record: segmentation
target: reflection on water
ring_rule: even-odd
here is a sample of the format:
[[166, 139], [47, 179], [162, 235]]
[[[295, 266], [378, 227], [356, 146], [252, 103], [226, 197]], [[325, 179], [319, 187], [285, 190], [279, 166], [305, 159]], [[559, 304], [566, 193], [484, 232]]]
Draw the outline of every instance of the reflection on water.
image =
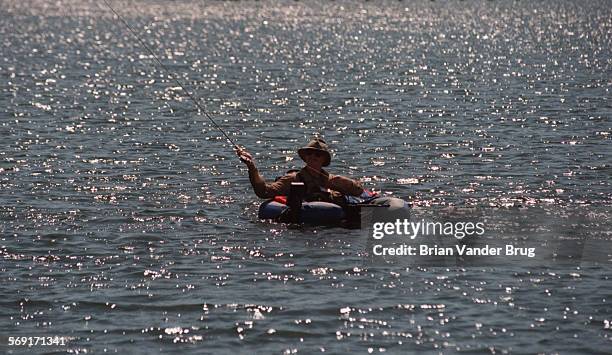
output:
[[[176, 85], [101, 2], [88, 1], [4, 1], [0, 37], [4, 50], [0, 55], [0, 243], [1, 269], [0, 334], [71, 336], [70, 350], [143, 352], [225, 348], [230, 351], [246, 344], [265, 352], [500, 351], [603, 351], [609, 339], [609, 302], [601, 286], [608, 282], [608, 266], [433, 268], [367, 264], [366, 239], [355, 231], [320, 228], [293, 229], [256, 221], [256, 202], [243, 167], [221, 135]], [[408, 200], [419, 207], [468, 206], [505, 208], [584, 209], [610, 206], [610, 7], [607, 1], [586, 2], [402, 1], [364, 2], [342, 1], [171, 2], [159, 1], [111, 2], [163, 60], [233, 138], [256, 154], [257, 164], [269, 179], [301, 164], [294, 151], [314, 133], [321, 133], [335, 150], [331, 171], [361, 178], [367, 186]], [[601, 238], [609, 238], [606, 226], [594, 229]]]

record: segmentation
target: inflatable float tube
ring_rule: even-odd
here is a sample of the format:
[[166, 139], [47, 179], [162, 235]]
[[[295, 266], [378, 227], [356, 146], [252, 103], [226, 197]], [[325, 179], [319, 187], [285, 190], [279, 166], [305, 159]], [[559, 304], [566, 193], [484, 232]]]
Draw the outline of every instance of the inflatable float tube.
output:
[[[353, 228], [359, 228], [364, 214], [371, 214], [376, 213], [381, 216], [384, 215], [385, 219], [408, 218], [410, 206], [409, 203], [401, 199], [392, 197], [375, 197], [365, 201], [361, 201], [352, 203], [348, 201], [346, 210], [336, 204], [325, 202], [302, 202], [298, 223], [302, 223], [311, 225], [332, 226], [339, 226]], [[287, 205], [281, 202], [280, 203], [278, 198], [265, 201], [260, 205], [258, 215], [259, 219], [269, 220], [273, 220], [281, 222], [286, 222], [283, 217], [289, 209]]]

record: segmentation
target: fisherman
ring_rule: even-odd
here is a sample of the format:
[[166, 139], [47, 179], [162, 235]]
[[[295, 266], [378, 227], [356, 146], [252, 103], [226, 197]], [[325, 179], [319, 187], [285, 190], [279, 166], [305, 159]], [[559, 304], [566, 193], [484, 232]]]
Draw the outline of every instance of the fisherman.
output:
[[291, 171], [274, 182], [268, 183], [259, 173], [252, 156], [246, 149], [242, 148], [237, 149], [237, 156], [247, 165], [250, 181], [256, 195], [261, 198], [273, 198], [279, 195], [288, 195], [292, 182], [303, 182], [306, 189], [304, 200], [309, 202], [314, 201], [330, 202], [343, 206], [345, 202], [344, 195], [355, 196], [361, 195], [364, 191], [360, 182], [343, 176], [330, 174], [322, 168], [329, 166], [332, 158], [325, 140], [319, 138], [314, 138], [304, 147], [298, 149], [298, 155], [307, 165], [298, 171]]

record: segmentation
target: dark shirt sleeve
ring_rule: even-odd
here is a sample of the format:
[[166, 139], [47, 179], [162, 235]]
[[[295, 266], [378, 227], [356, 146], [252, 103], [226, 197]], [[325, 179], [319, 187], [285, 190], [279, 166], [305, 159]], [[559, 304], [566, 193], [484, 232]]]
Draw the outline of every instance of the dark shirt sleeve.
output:
[[342, 176], [338, 175], [330, 175], [330, 179], [327, 185], [328, 189], [334, 190], [346, 195], [357, 196], [361, 195], [364, 191], [361, 182]]
[[257, 170], [252, 170], [254, 171], [249, 171], [249, 177], [255, 193], [258, 197], [263, 198], [272, 198], [278, 195], [288, 195], [291, 184], [291, 182], [295, 181], [295, 174], [289, 174], [284, 176], [280, 178], [276, 181], [272, 183], [267, 183]]

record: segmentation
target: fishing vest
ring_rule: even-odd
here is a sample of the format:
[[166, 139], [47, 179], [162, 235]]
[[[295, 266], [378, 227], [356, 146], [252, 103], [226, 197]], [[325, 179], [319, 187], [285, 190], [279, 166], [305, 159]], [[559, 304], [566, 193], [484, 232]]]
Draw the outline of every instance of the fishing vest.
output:
[[322, 170], [321, 171], [324, 176], [310, 172], [307, 168], [302, 168], [296, 175], [296, 182], [303, 182], [306, 188], [305, 201], [309, 202], [318, 201], [334, 203], [342, 206], [345, 202], [343, 195], [339, 192], [324, 188], [327, 183], [329, 175], [326, 171]]

